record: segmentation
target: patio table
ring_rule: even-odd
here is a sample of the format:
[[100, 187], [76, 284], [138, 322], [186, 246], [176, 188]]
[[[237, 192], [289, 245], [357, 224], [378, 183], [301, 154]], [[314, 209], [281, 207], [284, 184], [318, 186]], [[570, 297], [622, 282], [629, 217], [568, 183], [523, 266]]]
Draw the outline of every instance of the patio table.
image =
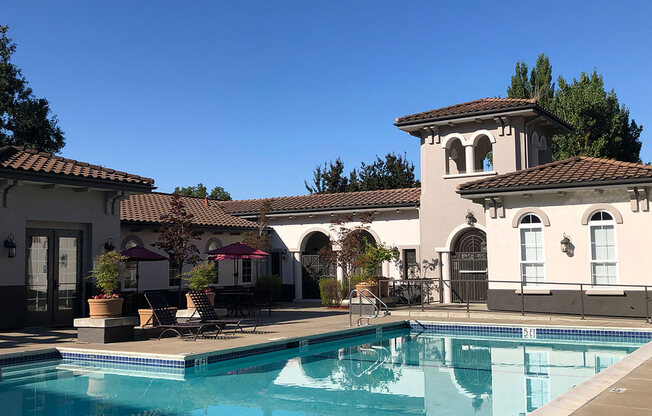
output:
[[[227, 303], [227, 316], [244, 316], [255, 315], [254, 304], [255, 299], [255, 295], [253, 292], [245, 291], [223, 291], [218, 293], [218, 295], [227, 297], [230, 300]], [[249, 305], [251, 308], [251, 313], [245, 313], [242, 308], [243, 305]]]

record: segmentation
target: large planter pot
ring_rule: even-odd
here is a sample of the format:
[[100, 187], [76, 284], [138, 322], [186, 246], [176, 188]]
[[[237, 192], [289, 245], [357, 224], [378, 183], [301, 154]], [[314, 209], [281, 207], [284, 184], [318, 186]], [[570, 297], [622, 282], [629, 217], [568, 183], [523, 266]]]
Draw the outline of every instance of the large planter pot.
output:
[[[363, 290], [368, 290], [375, 295], [378, 296], [378, 285], [376, 284], [356, 284], [356, 289], [361, 292], [365, 291]], [[370, 297], [366, 291], [365, 293], [363, 293], [365, 296]]]
[[[156, 317], [154, 317], [151, 309], [138, 309], [138, 312], [140, 320], [140, 327], [152, 327], [158, 324]], [[178, 307], [170, 307], [170, 309], [175, 316], [176, 314]]]
[[[187, 304], [187, 308], [190, 309], [195, 309], [195, 306], [189, 294], [187, 292], [186, 296]], [[215, 295], [217, 295], [213, 292], [206, 292], [209, 302], [214, 307]]]
[[90, 318], [94, 319], [109, 318], [120, 317], [122, 314], [122, 308], [124, 300], [123, 298], [112, 298], [108, 299], [88, 299], [89, 308], [89, 312]]

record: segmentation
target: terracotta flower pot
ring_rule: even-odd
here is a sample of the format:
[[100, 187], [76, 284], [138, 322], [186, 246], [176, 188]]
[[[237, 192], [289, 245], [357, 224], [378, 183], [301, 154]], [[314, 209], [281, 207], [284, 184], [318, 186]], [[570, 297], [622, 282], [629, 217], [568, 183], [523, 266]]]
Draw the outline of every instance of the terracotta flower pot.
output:
[[111, 298], [107, 299], [88, 299], [89, 308], [89, 312], [90, 318], [94, 319], [109, 318], [120, 317], [122, 314], [122, 308], [124, 300], [123, 298]]
[[[188, 293], [186, 293], [187, 307], [189, 309], [195, 309], [195, 306], [193, 302]], [[215, 293], [213, 292], [206, 292], [209, 302], [213, 307], [214, 305], [215, 297]]]
[[[151, 309], [138, 309], [138, 312], [140, 320], [140, 327], [151, 327], [158, 323], [156, 317], [152, 317], [153, 313]], [[178, 307], [170, 307], [173, 314], [176, 315]]]
[[[356, 284], [356, 289], [361, 292], [365, 290], [365, 289], [368, 290], [375, 295], [378, 296], [378, 285], [376, 284]], [[370, 297], [368, 293], [366, 292], [362, 294], [366, 295], [364, 296]]]

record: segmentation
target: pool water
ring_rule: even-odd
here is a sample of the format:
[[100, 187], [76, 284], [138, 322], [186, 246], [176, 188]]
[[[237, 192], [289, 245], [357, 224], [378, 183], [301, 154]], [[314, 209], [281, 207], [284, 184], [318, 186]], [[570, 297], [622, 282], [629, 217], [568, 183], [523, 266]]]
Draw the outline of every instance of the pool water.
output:
[[0, 384], [0, 412], [3, 416], [24, 415], [233, 415], [289, 415], [472, 415], [521, 416], [539, 407], [634, 351], [640, 344], [617, 342], [542, 341], [450, 335], [405, 330], [385, 333], [380, 337], [357, 338], [185, 369], [161, 368], [67, 360], [59, 360], [4, 367]]

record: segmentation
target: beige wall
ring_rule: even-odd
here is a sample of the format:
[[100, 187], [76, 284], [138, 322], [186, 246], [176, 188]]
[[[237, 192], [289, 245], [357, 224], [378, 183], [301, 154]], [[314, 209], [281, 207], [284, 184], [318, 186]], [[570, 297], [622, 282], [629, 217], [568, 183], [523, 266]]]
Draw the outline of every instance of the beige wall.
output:
[[[482, 207], [462, 198], [455, 191], [459, 184], [517, 170], [529, 166], [550, 161], [550, 132], [540, 127], [528, 124], [533, 118], [511, 117], [506, 128], [499, 126], [492, 120], [476, 121], [450, 126], [439, 126], [436, 134], [424, 133], [421, 143], [421, 177], [420, 232], [421, 260], [431, 260], [440, 258], [438, 252], [445, 252], [451, 249], [446, 242], [453, 242], [455, 234], [462, 231], [466, 224], [465, 217], [469, 209], [473, 212], [480, 227], [486, 224]], [[447, 174], [447, 148], [457, 139], [472, 148], [476, 140], [483, 136], [492, 138], [493, 170], [489, 172], [477, 172], [462, 174]], [[472, 159], [469, 154], [467, 161]], [[526, 130], [531, 134], [525, 135]]]
[[[648, 284], [652, 281], [641, 265], [650, 254], [649, 248], [652, 241], [652, 214], [648, 211], [633, 212], [628, 192], [625, 187], [607, 189], [597, 194], [593, 189], [561, 193], [533, 194], [527, 198], [522, 195], [506, 196], [504, 200], [505, 206], [505, 218], [487, 219], [486, 227], [488, 236], [488, 267], [489, 279], [500, 280], [520, 281], [519, 229], [512, 226], [523, 213], [531, 211], [531, 206], [540, 209], [548, 218], [551, 225], [543, 227], [545, 268], [545, 280], [559, 282], [574, 282], [591, 283], [589, 235], [589, 225], [582, 225], [582, 216], [597, 209], [596, 204], [607, 204], [622, 215], [622, 224], [615, 224], [616, 231], [618, 266], [618, 284]], [[560, 243], [564, 234], [568, 234], [575, 249], [572, 258], [560, 250]], [[491, 289], [504, 288], [508, 285], [490, 284]]]
[[[92, 267], [92, 258], [100, 253], [107, 239], [112, 238], [115, 242], [119, 241], [120, 229], [119, 215], [105, 214], [105, 193], [100, 191], [84, 192], [75, 192], [70, 188], [61, 187], [44, 189], [39, 185], [21, 184], [11, 189], [8, 196], [8, 204], [6, 208], [0, 208], [0, 286], [24, 285], [26, 281], [25, 268], [27, 243], [25, 228], [73, 229], [84, 231], [82, 251], [82, 276], [87, 276]], [[10, 233], [14, 234], [17, 247], [16, 257], [9, 259], [2, 244]]]
[[[158, 261], [154, 262], [139, 262], [139, 280], [138, 291], [170, 289], [176, 289], [178, 286], [169, 286], [169, 261]], [[156, 228], [145, 228], [127, 224], [122, 224], [119, 242], [115, 245], [121, 249], [131, 236], [139, 238], [145, 247], [160, 254], [167, 256], [167, 254], [157, 248], [152, 246], [158, 239], [159, 234]], [[238, 232], [222, 232], [204, 231], [200, 240], [193, 241], [200, 251], [202, 258], [206, 258], [209, 242], [214, 239], [218, 240], [223, 246], [242, 241], [242, 234]], [[218, 286], [234, 285], [234, 260], [219, 261], [218, 280]], [[252, 285], [256, 280], [256, 265], [252, 264]], [[261, 264], [261, 275], [266, 274], [266, 264]], [[237, 261], [240, 274], [239, 284], [241, 284], [241, 261]], [[191, 265], [184, 265], [183, 271], [186, 272], [190, 269]], [[123, 289], [129, 291], [136, 289]]]

